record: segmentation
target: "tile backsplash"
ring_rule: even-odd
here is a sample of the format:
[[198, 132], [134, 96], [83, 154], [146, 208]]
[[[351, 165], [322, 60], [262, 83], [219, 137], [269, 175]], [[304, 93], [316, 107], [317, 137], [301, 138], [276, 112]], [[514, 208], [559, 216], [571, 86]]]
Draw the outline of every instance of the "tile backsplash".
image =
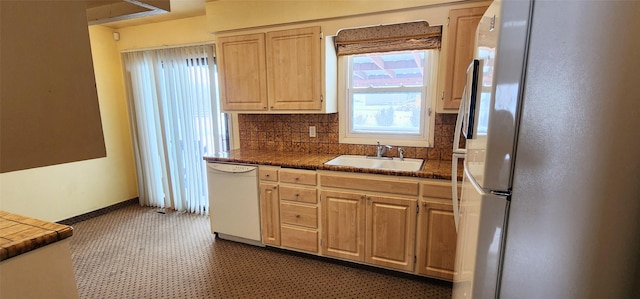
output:
[[[338, 125], [338, 113], [332, 114], [238, 114], [240, 146], [243, 149], [260, 149], [312, 153], [346, 154], [359, 155], [375, 155], [376, 150], [375, 145], [339, 144]], [[456, 118], [455, 114], [437, 114], [435, 121], [435, 143], [433, 147], [404, 147], [405, 157], [435, 160], [451, 160], [452, 154], [453, 135]], [[315, 138], [309, 137], [309, 126], [316, 126], [317, 133]], [[391, 144], [394, 148], [387, 152], [387, 156], [397, 156], [397, 146]]]

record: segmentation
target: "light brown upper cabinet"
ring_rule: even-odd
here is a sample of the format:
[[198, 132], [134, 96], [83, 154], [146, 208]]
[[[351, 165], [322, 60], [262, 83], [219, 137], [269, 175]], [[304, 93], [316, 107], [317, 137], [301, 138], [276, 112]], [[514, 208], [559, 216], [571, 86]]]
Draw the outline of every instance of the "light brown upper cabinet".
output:
[[486, 10], [487, 6], [450, 10], [449, 15], [449, 23], [447, 33], [447, 54], [445, 76], [445, 81], [443, 95], [443, 109], [458, 109], [461, 100], [466, 78], [466, 70], [473, 58], [476, 28], [482, 16]]
[[266, 110], [268, 105], [266, 88], [267, 84], [266, 75], [265, 46], [265, 38], [263, 33], [258, 34], [224, 37], [218, 39], [218, 52], [217, 50], [221, 101], [223, 110]]
[[247, 113], [336, 113], [336, 58], [333, 43], [322, 36], [320, 26], [274, 31], [263, 33], [222, 37], [218, 38], [218, 62], [220, 77], [221, 102], [223, 110]]

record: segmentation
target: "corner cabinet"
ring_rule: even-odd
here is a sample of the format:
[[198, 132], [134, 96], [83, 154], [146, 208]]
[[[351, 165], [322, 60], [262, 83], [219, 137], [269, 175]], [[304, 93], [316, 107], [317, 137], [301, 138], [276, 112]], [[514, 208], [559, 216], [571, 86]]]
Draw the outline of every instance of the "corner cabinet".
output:
[[449, 21], [447, 33], [447, 53], [444, 88], [443, 95], [443, 109], [458, 109], [464, 88], [466, 79], [466, 70], [470, 63], [474, 57], [474, 51], [476, 28], [488, 6], [476, 7], [450, 10], [449, 15]]
[[337, 83], [336, 74], [337, 62], [333, 42], [323, 37], [320, 26], [274, 31], [254, 34], [220, 37], [217, 42], [218, 52], [218, 63], [220, 78], [220, 92], [222, 109], [230, 112], [234, 111], [246, 113], [332, 113], [337, 112]]

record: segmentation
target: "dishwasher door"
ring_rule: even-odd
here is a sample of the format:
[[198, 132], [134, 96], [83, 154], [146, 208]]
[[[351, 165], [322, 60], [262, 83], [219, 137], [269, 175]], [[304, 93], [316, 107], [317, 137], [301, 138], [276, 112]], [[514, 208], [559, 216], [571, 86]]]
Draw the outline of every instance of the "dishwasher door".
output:
[[259, 246], [263, 246], [261, 242], [260, 217], [259, 208], [258, 167], [251, 165], [225, 164], [220, 163], [207, 163], [207, 174], [210, 208], [210, 215], [211, 231], [220, 238]]

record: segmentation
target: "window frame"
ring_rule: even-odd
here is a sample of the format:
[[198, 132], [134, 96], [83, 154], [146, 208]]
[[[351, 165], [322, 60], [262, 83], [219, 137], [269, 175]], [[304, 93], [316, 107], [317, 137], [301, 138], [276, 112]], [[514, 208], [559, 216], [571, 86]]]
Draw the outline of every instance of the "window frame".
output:
[[[434, 135], [435, 119], [434, 115], [437, 93], [437, 76], [440, 52], [440, 49], [426, 49], [425, 54], [424, 85], [420, 88], [423, 94], [422, 102], [423, 106], [420, 123], [421, 132], [414, 134], [372, 133], [367, 133], [353, 132], [352, 108], [351, 93], [350, 87], [351, 83], [351, 66], [348, 58], [355, 55], [344, 55], [338, 57], [338, 86], [339, 130], [339, 143], [348, 144], [369, 144], [374, 145], [379, 141], [384, 144], [390, 144], [398, 146], [431, 147], [434, 145]], [[400, 88], [374, 88], [382, 92], [389, 91], [396, 91]]]

